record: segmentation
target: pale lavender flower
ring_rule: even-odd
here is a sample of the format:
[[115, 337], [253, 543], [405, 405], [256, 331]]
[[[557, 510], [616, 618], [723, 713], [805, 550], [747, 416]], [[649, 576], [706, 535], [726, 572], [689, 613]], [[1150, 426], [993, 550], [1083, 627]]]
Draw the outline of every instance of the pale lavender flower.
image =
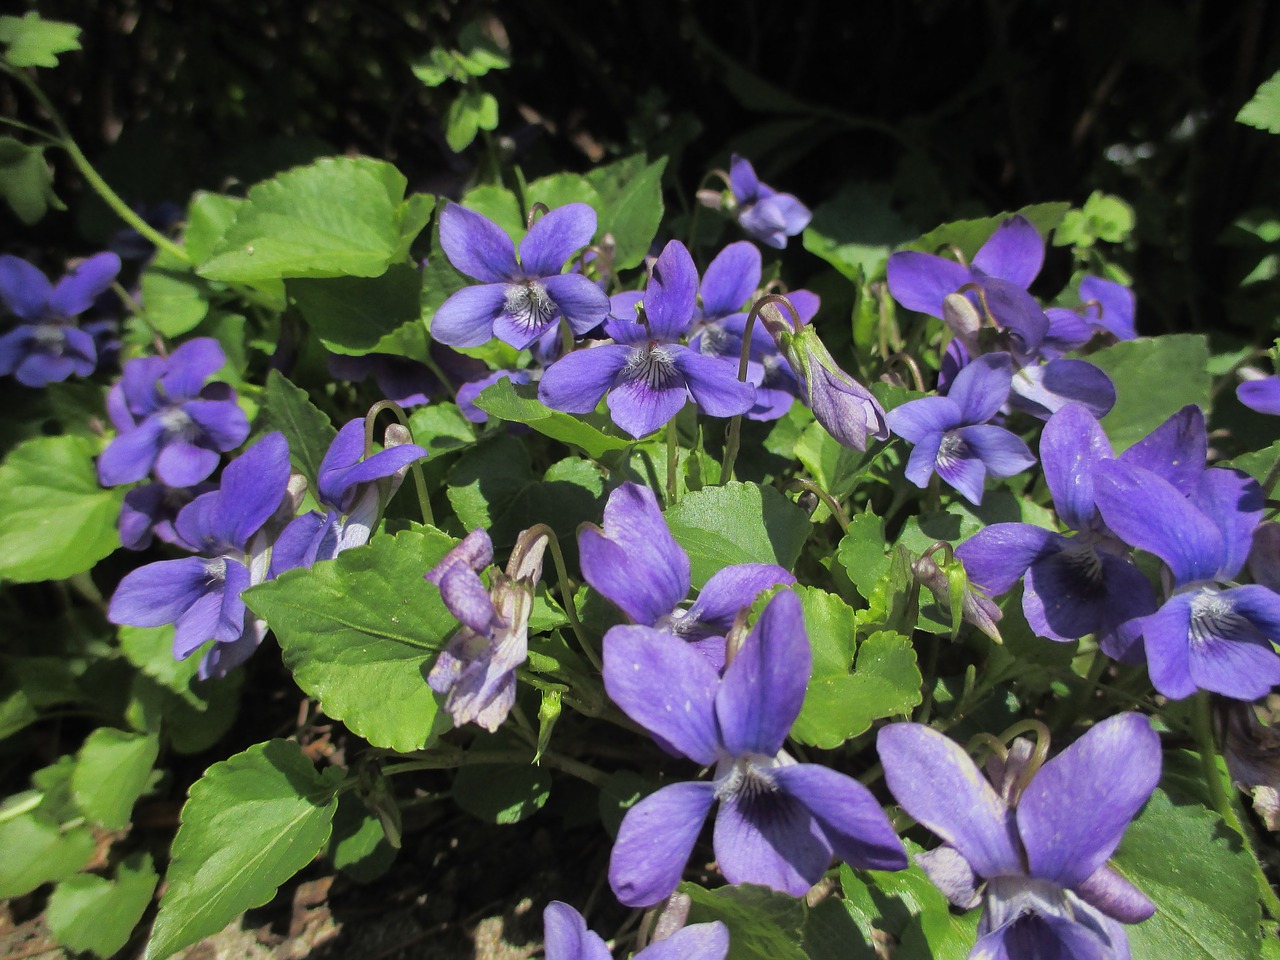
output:
[[1237, 387], [1237, 397], [1242, 404], [1260, 413], [1272, 415], [1280, 415], [1280, 376], [1273, 375], [1265, 378], [1245, 381]]
[[678, 638], [639, 627], [614, 627], [605, 638], [603, 675], [608, 696], [631, 718], [673, 751], [715, 771], [711, 781], [671, 783], [640, 801], [623, 818], [611, 856], [608, 878], [618, 900], [632, 907], [655, 904], [675, 890], [712, 804], [719, 800], [713, 839], [717, 864], [729, 883], [756, 883], [800, 897], [821, 877], [834, 855], [858, 869], [897, 870], [907, 866], [906, 854], [891, 824], [870, 791], [856, 780], [820, 765], [799, 763], [782, 748], [801, 706], [811, 670], [811, 654], [799, 599], [785, 590], [771, 600], [721, 677], [710, 663]]
[[579, 273], [560, 273], [568, 259], [591, 240], [597, 225], [596, 213], [587, 204], [572, 203], [541, 216], [521, 241], [518, 249], [503, 229], [483, 216], [453, 203], [440, 213], [440, 242], [452, 266], [482, 283], [455, 292], [436, 312], [431, 321], [431, 335], [437, 341], [457, 348], [483, 345], [494, 337], [522, 350], [563, 316], [576, 334], [584, 334], [600, 323], [608, 312], [608, 298], [591, 280]]
[[427, 574], [425, 579], [439, 587], [444, 604], [462, 625], [438, 656], [426, 682], [436, 692], [446, 696], [445, 705], [456, 727], [472, 721], [492, 732], [504, 722], [515, 700], [516, 670], [527, 658], [528, 625], [536, 584], [541, 576], [543, 556], [549, 541], [545, 530], [522, 531], [504, 572], [493, 570], [487, 590], [477, 574], [493, 561], [492, 544], [486, 530], [474, 530]]
[[1034, 771], [1029, 742], [1016, 740], [1005, 759], [994, 757], [987, 766], [998, 791], [988, 784], [962, 747], [923, 724], [895, 723], [880, 729], [877, 745], [888, 786], [905, 811], [944, 840], [944, 845], [917, 858], [918, 862], [953, 903], [967, 909], [982, 903], [983, 911], [970, 960], [990, 958], [1074, 958], [1094, 960], [1128, 960], [1130, 955], [1125, 926], [1150, 918], [1155, 909], [1148, 898], [1108, 864], [1127, 827], [1157, 785], [1161, 767], [1160, 741], [1145, 717], [1128, 712], [1100, 722], [1058, 756]]
[[735, 154], [731, 158], [729, 181], [733, 202], [730, 210], [744, 231], [755, 240], [777, 249], [785, 249], [787, 238], [801, 234], [812, 218], [812, 212], [793, 195], [779, 192], [760, 181], [749, 161]]

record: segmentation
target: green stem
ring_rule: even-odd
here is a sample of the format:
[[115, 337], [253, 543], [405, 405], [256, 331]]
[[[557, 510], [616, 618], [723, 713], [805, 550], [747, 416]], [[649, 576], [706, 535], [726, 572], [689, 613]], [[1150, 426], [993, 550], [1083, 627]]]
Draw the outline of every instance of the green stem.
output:
[[[393, 401], [385, 400], [372, 405], [366, 416], [365, 429], [365, 456], [369, 455], [372, 449], [373, 433], [377, 416], [384, 410], [391, 410], [401, 424], [411, 433], [409, 422], [402, 408]], [[409, 465], [413, 475], [422, 518], [426, 525], [435, 526], [433, 512], [430, 505], [425, 479], [419, 461], [415, 461]]]
[[[505, 750], [503, 751], [455, 752], [422, 757], [382, 767], [384, 777], [423, 770], [453, 769], [468, 766], [508, 764], [533, 764], [533, 752], [522, 750]], [[603, 786], [608, 775], [588, 765], [549, 751], [542, 754], [540, 764], [578, 778], [599, 788]]]
[[832, 495], [810, 480], [802, 478], [792, 478], [784, 488], [788, 490], [798, 488], [812, 493], [816, 496], [826, 505], [841, 528], [843, 532], [848, 533], [850, 521], [837, 500]]
[[1280, 920], [1280, 901], [1263, 872], [1255, 838], [1247, 827], [1226, 787], [1217, 762], [1217, 750], [1212, 721], [1209, 691], [1201, 690], [1196, 693], [1193, 708], [1193, 734], [1213, 809], [1220, 814], [1228, 826], [1239, 834], [1257, 867], [1255, 874], [1260, 898], [1267, 912], [1273, 920]]
[[666, 430], [667, 450], [666, 490], [668, 507], [676, 503], [677, 497], [677, 471], [679, 446], [675, 418], [668, 421]]
[[[738, 380], [745, 383], [749, 360], [754, 325], [763, 307], [773, 304], [783, 304], [792, 315], [794, 328], [799, 329], [800, 323], [798, 315], [794, 307], [785, 296], [769, 294], [762, 297], [752, 306], [744, 326], [743, 339], [739, 361]], [[724, 456], [721, 472], [721, 484], [727, 484], [733, 480], [733, 469], [740, 446], [741, 414], [732, 418], [727, 429]]]
[[555, 534], [550, 527], [544, 524], [537, 524], [528, 531], [534, 535], [542, 534], [547, 537], [548, 543], [557, 572], [565, 612], [570, 622], [571, 628], [579, 645], [595, 669], [602, 672], [602, 662], [592, 645], [587, 641], [584, 629], [577, 615], [573, 582], [569, 576], [561, 547]]
[[79, 148], [58, 112], [33, 80], [25, 72], [0, 63], [0, 68], [13, 77], [29, 91], [49, 117], [57, 132], [59, 139], [58, 143], [67, 153], [85, 180], [119, 217], [158, 248], [163, 250], [184, 263], [191, 264], [192, 260], [186, 250], [163, 235], [148, 224], [120, 198], [97, 172]]

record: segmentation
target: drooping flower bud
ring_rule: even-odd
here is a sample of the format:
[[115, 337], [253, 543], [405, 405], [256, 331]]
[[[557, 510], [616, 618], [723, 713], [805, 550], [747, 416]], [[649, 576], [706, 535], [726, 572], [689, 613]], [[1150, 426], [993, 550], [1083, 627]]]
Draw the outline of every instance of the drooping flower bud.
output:
[[793, 326], [773, 302], [760, 308], [759, 317], [799, 380], [802, 398], [807, 402], [819, 423], [841, 444], [859, 451], [865, 450], [869, 436], [882, 440], [888, 439], [890, 433], [884, 410], [874, 396], [838, 366], [816, 332], [808, 325]]

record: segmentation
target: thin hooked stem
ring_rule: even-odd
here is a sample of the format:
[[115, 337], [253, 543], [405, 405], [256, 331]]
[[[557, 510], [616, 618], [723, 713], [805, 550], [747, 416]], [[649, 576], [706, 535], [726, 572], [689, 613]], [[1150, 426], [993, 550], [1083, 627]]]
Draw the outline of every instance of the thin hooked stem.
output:
[[673, 505], [677, 499], [677, 472], [679, 447], [675, 418], [668, 421], [666, 430], [667, 450], [666, 484], [667, 506]]
[[921, 370], [917, 361], [909, 354], [904, 351], [898, 351], [887, 358], [885, 362], [886, 370], [896, 364], [902, 365], [910, 372], [913, 385], [917, 391], [922, 393], [927, 392]]
[[703, 205], [697, 197], [712, 178], [719, 177], [728, 185], [728, 176], [723, 170], [710, 170], [703, 176], [695, 190], [694, 197], [693, 211], [690, 217], [690, 227], [686, 245], [691, 252], [696, 249], [697, 230]]
[[103, 179], [78, 147], [61, 116], [35, 82], [22, 70], [0, 63], [0, 68], [24, 86], [46, 113], [56, 129], [58, 136], [57, 145], [65, 150], [83, 177], [95, 191], [121, 219], [156, 246], [186, 264], [192, 264], [191, 257], [186, 250], [156, 230], [125, 203]]
[[563, 553], [557, 537], [553, 530], [545, 524], [538, 524], [528, 530], [532, 536], [546, 535], [556, 569], [563, 601], [563, 607], [579, 645], [595, 669], [602, 672], [602, 662], [591, 644], [587, 641], [585, 632], [577, 615], [573, 582], [569, 576]]
[[[532, 750], [504, 750], [471, 752], [451, 751], [447, 754], [427, 755], [382, 767], [384, 777], [425, 770], [454, 769], [467, 766], [511, 764], [533, 764], [533, 754]], [[539, 763], [580, 779], [599, 788], [603, 787], [609, 775], [582, 762], [548, 751], [542, 754]]]
[[[364, 451], [366, 459], [371, 453], [373, 445], [373, 435], [377, 417], [384, 410], [390, 410], [405, 429], [411, 432], [409, 423], [403, 409], [393, 401], [385, 400], [373, 405], [366, 414], [365, 423], [365, 438]], [[419, 461], [413, 461], [409, 466], [413, 475], [423, 523], [435, 527], [434, 516], [431, 508], [425, 479]]]
[[814, 494], [826, 505], [841, 528], [843, 532], [848, 533], [850, 522], [839, 502], [836, 498], [812, 481], [802, 478], [793, 478], [786, 484], [785, 489], [789, 490], [799, 488]]
[[[769, 294], [760, 298], [751, 308], [744, 326], [742, 347], [740, 352], [738, 378], [740, 382], [746, 382], [754, 325], [764, 307], [775, 304], [785, 306], [792, 318], [793, 329], [798, 331], [803, 324], [795, 308], [787, 297], [777, 294]], [[726, 435], [725, 449], [721, 472], [721, 484], [728, 484], [733, 478], [733, 469], [740, 446], [741, 414], [731, 419]]]

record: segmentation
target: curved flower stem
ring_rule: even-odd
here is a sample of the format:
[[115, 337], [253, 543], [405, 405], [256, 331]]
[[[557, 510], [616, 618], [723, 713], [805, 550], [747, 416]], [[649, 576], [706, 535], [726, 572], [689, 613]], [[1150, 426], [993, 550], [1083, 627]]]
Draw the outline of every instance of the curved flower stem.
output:
[[538, 524], [530, 528], [528, 532], [534, 535], [546, 535], [556, 569], [565, 612], [578, 643], [596, 671], [602, 671], [602, 663], [596, 651], [587, 640], [585, 632], [577, 615], [573, 582], [569, 576], [561, 547], [554, 531], [545, 524]]
[[[756, 321], [765, 306], [777, 304], [785, 306], [791, 315], [793, 328], [797, 331], [803, 325], [796, 310], [787, 297], [777, 294], [769, 294], [762, 297], [752, 306], [744, 326], [743, 339], [739, 361], [738, 380], [745, 383], [749, 361], [753, 329]], [[725, 448], [721, 471], [721, 485], [728, 484], [733, 478], [733, 469], [740, 446], [741, 414], [731, 418], [726, 434]]]
[[678, 455], [679, 448], [676, 425], [676, 421], [673, 417], [667, 424], [666, 431], [667, 450], [666, 483], [667, 506], [673, 505], [677, 499], [677, 477]]
[[718, 169], [707, 172], [698, 183], [694, 196], [693, 210], [690, 216], [690, 226], [686, 245], [691, 252], [696, 249], [697, 228], [699, 223], [701, 209], [703, 205], [698, 199], [699, 194], [712, 179], [718, 177], [728, 186], [729, 182], [727, 172]]
[[1224, 786], [1223, 775], [1217, 763], [1218, 753], [1212, 724], [1210, 693], [1200, 689], [1195, 695], [1192, 714], [1193, 732], [1205, 782], [1214, 809], [1232, 830], [1239, 834], [1247, 850], [1257, 865], [1255, 875], [1261, 902], [1273, 920], [1280, 920], [1280, 901], [1262, 869], [1257, 843], [1244, 818], [1240, 816], [1234, 796], [1234, 787]]
[[[366, 414], [365, 423], [365, 441], [364, 454], [366, 458], [372, 453], [373, 435], [378, 415], [384, 410], [391, 410], [402, 425], [411, 432], [408, 420], [402, 408], [393, 401], [385, 400], [373, 405]], [[420, 511], [424, 524], [435, 527], [433, 512], [430, 505], [425, 479], [418, 460], [409, 464], [415, 480], [415, 485], [420, 507]]]
[[810, 480], [802, 478], [794, 478], [786, 483], [784, 490], [802, 489], [815, 495], [826, 505], [841, 528], [842, 532], [848, 533], [850, 522], [839, 502], [832, 495]]
[[8, 117], [0, 117], [0, 123], [23, 131], [43, 140], [45, 146], [61, 146], [61, 140], [56, 136], [38, 128]]
[[0, 63], [0, 68], [24, 86], [46, 113], [54, 126], [58, 136], [56, 143], [65, 150], [85, 180], [119, 217], [154, 245], [187, 264], [193, 263], [186, 250], [163, 235], [148, 224], [120, 198], [97, 172], [76, 144], [61, 116], [35, 82], [23, 71]]
[[147, 312], [129, 293], [118, 281], [113, 281], [111, 287], [128, 311], [138, 317], [145, 325], [152, 334], [153, 343], [159, 356], [164, 357], [168, 355], [168, 350], [165, 338], [159, 329], [153, 322]]
[[927, 392], [921, 370], [916, 359], [904, 351], [898, 351], [887, 358], [885, 362], [886, 369], [890, 369], [896, 363], [902, 365], [910, 372], [912, 381], [917, 391], [923, 393]]

